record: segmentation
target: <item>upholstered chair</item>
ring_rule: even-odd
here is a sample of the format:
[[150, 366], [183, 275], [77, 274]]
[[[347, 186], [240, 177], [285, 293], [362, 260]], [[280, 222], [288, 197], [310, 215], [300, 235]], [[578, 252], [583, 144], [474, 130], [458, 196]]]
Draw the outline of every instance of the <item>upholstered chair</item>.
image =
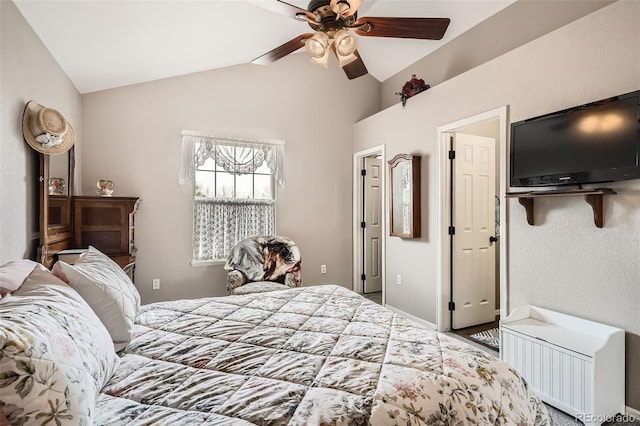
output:
[[301, 286], [301, 257], [299, 249], [291, 239], [281, 236], [257, 236], [239, 242], [232, 250], [227, 259], [224, 267], [227, 272], [227, 294], [241, 294], [271, 291], [293, 288]]

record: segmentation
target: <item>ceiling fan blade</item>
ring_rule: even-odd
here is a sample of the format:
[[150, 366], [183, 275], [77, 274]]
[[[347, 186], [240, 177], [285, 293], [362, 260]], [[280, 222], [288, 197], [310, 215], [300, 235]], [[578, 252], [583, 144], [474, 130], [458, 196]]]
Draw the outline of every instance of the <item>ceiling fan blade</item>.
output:
[[368, 71], [362, 59], [357, 50], [354, 53], [358, 59], [344, 66], [343, 69], [345, 73], [349, 80], [357, 78], [366, 75]]
[[306, 33], [300, 35], [285, 43], [262, 55], [258, 57], [251, 61], [253, 64], [267, 65], [276, 61], [284, 57], [289, 54], [294, 52], [304, 46], [303, 39], [310, 38], [313, 34], [311, 33]]
[[[402, 38], [423, 39], [438, 40], [443, 37], [450, 22], [450, 18], [407, 18], [385, 17], [365, 17], [357, 20], [353, 26], [358, 27], [365, 25], [365, 28], [360, 28], [355, 30], [358, 35], [364, 36]], [[371, 24], [371, 29], [367, 31], [366, 24]]]
[[260, 1], [253, 1], [253, 3], [258, 5], [264, 8], [289, 17], [296, 19], [298, 15], [306, 15], [307, 18], [315, 22], [315, 15], [307, 10], [285, 2], [280, 0], [274, 0], [266, 1], [262, 0]]
[[[362, 59], [357, 50], [352, 53], [358, 58], [342, 67], [349, 80], [354, 79], [366, 75], [368, 71]], [[331, 43], [331, 48], [335, 56], [338, 57], [337, 51], [336, 50], [335, 43]]]

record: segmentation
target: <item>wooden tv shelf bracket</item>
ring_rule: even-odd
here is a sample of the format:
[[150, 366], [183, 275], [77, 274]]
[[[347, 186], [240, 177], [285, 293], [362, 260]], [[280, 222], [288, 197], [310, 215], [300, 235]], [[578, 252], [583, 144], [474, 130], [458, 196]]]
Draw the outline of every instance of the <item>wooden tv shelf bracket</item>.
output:
[[534, 198], [549, 197], [570, 196], [583, 195], [586, 202], [592, 207], [595, 226], [599, 228], [603, 227], [604, 220], [603, 213], [603, 195], [617, 194], [610, 188], [601, 188], [599, 189], [591, 189], [587, 190], [579, 189], [575, 190], [519, 192], [509, 193], [505, 194], [507, 198], [518, 198], [519, 203], [525, 208], [528, 225], [534, 225]]

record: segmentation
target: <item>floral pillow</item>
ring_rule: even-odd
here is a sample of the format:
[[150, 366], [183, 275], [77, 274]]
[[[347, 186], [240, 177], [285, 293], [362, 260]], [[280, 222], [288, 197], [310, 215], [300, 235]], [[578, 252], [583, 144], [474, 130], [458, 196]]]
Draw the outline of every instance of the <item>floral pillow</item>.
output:
[[46, 270], [36, 267], [13, 295], [0, 301], [0, 411], [11, 425], [35, 424], [80, 425], [92, 424], [96, 398], [102, 388], [111, 377], [119, 362], [110, 337], [104, 326], [84, 300], [70, 287]]
[[138, 291], [124, 271], [112, 259], [90, 245], [88, 249], [72, 266], [59, 260], [54, 266], [53, 273], [72, 287], [80, 294], [93, 309], [110, 333], [116, 352], [124, 349], [131, 339], [134, 322], [140, 306], [140, 297]]

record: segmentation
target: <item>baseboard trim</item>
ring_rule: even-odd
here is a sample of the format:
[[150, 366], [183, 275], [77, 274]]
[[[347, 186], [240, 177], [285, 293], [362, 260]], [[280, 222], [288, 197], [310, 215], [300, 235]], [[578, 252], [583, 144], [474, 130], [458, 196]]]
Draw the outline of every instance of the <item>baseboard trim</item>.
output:
[[403, 311], [388, 304], [385, 304], [384, 306], [399, 314], [404, 316], [412, 320], [422, 324], [434, 330], [438, 330], [436, 324], [430, 322], [420, 318], [407, 313]]

